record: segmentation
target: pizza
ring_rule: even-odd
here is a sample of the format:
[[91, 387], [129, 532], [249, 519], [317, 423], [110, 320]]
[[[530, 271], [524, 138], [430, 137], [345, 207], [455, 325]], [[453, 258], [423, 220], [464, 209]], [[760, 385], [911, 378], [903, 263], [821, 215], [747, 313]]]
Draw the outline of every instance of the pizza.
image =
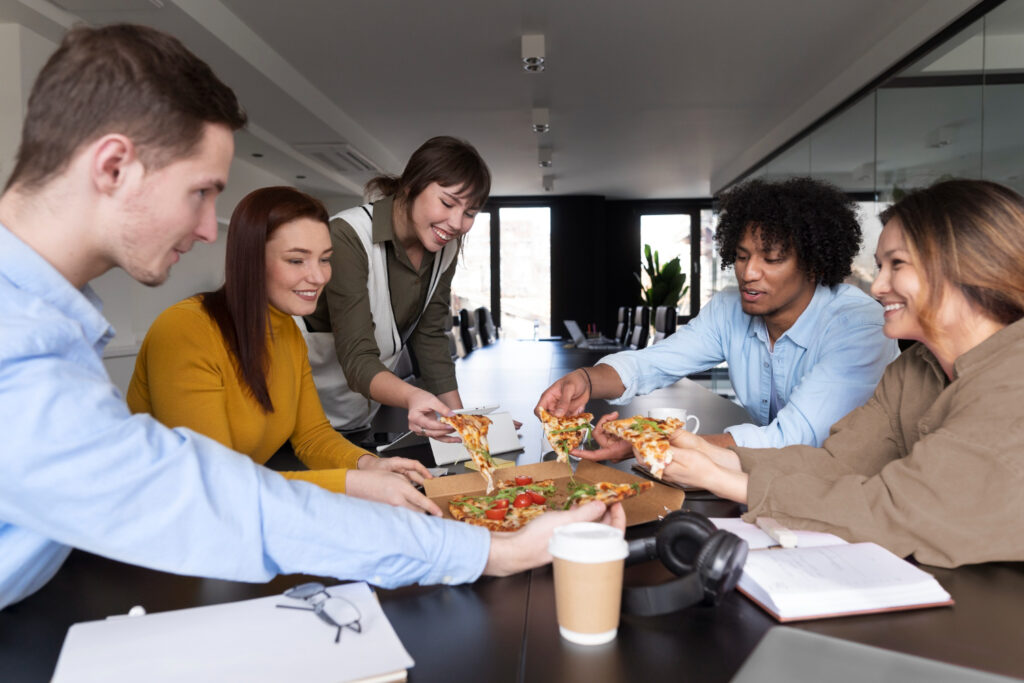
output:
[[602, 428], [610, 434], [628, 441], [637, 452], [639, 461], [649, 468], [653, 476], [660, 480], [665, 468], [671, 459], [669, 436], [677, 430], [685, 426], [681, 420], [674, 418], [658, 419], [639, 416], [606, 422]]
[[510, 532], [518, 530], [530, 521], [552, 509], [567, 509], [574, 505], [587, 503], [596, 500], [609, 505], [640, 494], [652, 488], [654, 483], [647, 480], [621, 484], [608, 482], [589, 484], [573, 480], [568, 480], [568, 495], [559, 491], [554, 480], [548, 479], [534, 482], [530, 476], [517, 476], [514, 480], [500, 481], [492, 495], [473, 496], [459, 495], [453, 496], [448, 503], [448, 509], [455, 520], [486, 528], [492, 531]]
[[540, 417], [547, 440], [556, 453], [558, 462], [568, 462], [568, 456], [569, 452], [579, 447], [593, 428], [590, 423], [593, 418], [592, 413], [582, 413], [574, 416], [560, 417], [551, 414], [541, 406], [540, 411]]
[[549, 509], [549, 501], [555, 493], [555, 485], [552, 479], [535, 482], [529, 477], [517, 477], [515, 481], [501, 481], [494, 495], [474, 496], [457, 495], [449, 500], [449, 511], [454, 519], [494, 531], [510, 532], [518, 530], [531, 520], [544, 513]]
[[490, 494], [494, 489], [493, 473], [495, 468], [489, 452], [487, 440], [487, 434], [489, 426], [493, 422], [487, 417], [482, 415], [456, 414], [449, 417], [440, 416], [440, 421], [453, 427], [462, 439], [464, 446], [486, 481], [486, 493]]
[[654, 487], [654, 482], [648, 481], [640, 481], [628, 483], [621, 483], [601, 482], [593, 484], [588, 484], [583, 482], [569, 481], [570, 495], [565, 504], [566, 509], [575, 505], [582, 505], [596, 500], [610, 505], [641, 494]]

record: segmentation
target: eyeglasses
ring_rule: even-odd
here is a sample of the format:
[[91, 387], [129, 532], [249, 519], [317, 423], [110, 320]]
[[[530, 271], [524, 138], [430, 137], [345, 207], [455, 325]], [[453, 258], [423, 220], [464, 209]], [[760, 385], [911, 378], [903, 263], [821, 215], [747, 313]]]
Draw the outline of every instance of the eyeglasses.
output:
[[301, 610], [314, 612], [320, 619], [337, 630], [334, 642], [338, 644], [343, 629], [347, 628], [356, 633], [361, 633], [361, 614], [358, 608], [354, 603], [343, 597], [330, 595], [322, 584], [314, 581], [297, 586], [285, 591], [284, 596], [290, 598], [303, 601], [309, 606], [286, 605], [280, 604], [275, 607]]

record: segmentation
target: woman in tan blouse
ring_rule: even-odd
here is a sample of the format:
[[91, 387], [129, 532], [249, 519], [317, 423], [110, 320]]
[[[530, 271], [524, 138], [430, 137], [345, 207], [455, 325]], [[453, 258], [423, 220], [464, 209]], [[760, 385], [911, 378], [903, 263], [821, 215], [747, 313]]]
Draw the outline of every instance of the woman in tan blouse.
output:
[[750, 507], [744, 518], [772, 517], [789, 527], [830, 532], [852, 541], [872, 541], [924, 563], [946, 567], [990, 561], [1024, 560], [1024, 320], [1024, 197], [990, 181], [955, 180], [912, 193], [885, 212], [876, 255], [879, 270], [871, 292], [885, 308], [885, 335], [918, 341], [887, 368], [871, 400], [836, 423], [822, 448], [795, 446], [782, 449], [718, 448], [686, 432], [676, 432], [666, 480], [700, 486]]

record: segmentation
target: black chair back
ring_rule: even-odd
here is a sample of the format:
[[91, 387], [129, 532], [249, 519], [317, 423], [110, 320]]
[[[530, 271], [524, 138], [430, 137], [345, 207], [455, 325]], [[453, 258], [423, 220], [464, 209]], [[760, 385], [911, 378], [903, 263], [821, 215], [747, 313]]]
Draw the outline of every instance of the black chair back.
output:
[[448, 341], [450, 355], [453, 360], [457, 359], [460, 355], [455, 333], [453, 330], [458, 321], [458, 317], [448, 315], [445, 319], [444, 333]]
[[630, 348], [635, 349], [645, 348], [648, 345], [650, 321], [650, 309], [645, 306], [636, 306], [634, 312], [634, 325], [632, 335], [630, 341]]
[[467, 309], [460, 309], [459, 314], [459, 330], [465, 353], [468, 354], [474, 349], [479, 346], [477, 339], [477, 332], [473, 317]]
[[616, 330], [614, 339], [621, 345], [625, 345], [630, 338], [632, 333], [632, 321], [633, 307], [622, 306], [618, 308], [618, 313]]
[[658, 306], [655, 310], [655, 319], [654, 323], [655, 333], [652, 344], [660, 341], [675, 332], [676, 326], [676, 309], [666, 306]]
[[480, 338], [481, 346], [487, 346], [497, 341], [497, 334], [490, 311], [487, 307], [479, 307], [475, 312], [477, 330]]

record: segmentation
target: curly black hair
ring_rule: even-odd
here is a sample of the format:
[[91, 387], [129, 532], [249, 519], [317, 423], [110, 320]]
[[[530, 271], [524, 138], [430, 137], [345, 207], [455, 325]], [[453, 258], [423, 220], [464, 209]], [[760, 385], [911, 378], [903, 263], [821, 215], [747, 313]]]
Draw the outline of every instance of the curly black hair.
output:
[[750, 226], [756, 226], [762, 245], [779, 248], [785, 251], [794, 250], [800, 270], [825, 286], [835, 286], [851, 273], [851, 264], [860, 247], [862, 238], [853, 200], [833, 185], [806, 177], [800, 177], [778, 182], [769, 182], [757, 179], [748, 181], [728, 191], [720, 197], [720, 220], [715, 234], [723, 270], [735, 263], [737, 246]]

